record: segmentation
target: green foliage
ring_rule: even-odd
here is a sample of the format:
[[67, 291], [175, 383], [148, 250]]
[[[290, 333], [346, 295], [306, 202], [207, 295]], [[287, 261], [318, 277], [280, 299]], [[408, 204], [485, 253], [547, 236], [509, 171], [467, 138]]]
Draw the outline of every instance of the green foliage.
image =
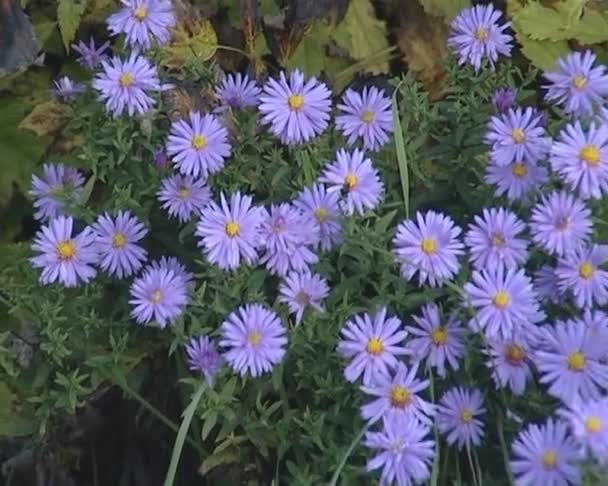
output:
[[86, 0], [79, 1], [75, 0], [58, 0], [57, 15], [58, 22], [61, 33], [64, 46], [67, 51], [69, 51], [69, 47], [74, 38], [87, 4]]

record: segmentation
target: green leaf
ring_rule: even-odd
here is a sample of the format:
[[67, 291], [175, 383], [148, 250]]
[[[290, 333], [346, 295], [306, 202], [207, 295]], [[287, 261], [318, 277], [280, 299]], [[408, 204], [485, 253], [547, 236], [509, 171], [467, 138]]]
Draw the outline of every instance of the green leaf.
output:
[[295, 51], [286, 64], [287, 69], [292, 69], [299, 68], [308, 76], [319, 75], [324, 68], [326, 56], [325, 53], [326, 45], [329, 39], [329, 30], [327, 26], [324, 26], [317, 22], [310, 32], [301, 41]]
[[427, 14], [440, 17], [444, 17], [448, 22], [462, 10], [470, 6], [471, 4], [470, 0], [418, 0]]
[[513, 17], [514, 26], [518, 32], [524, 34], [529, 38], [535, 40], [564, 40], [568, 39], [569, 35], [567, 31], [567, 14], [563, 14], [551, 8], [546, 7], [537, 2], [531, 2], [517, 12]]
[[26, 417], [21, 408], [16, 406], [16, 398], [11, 392], [4, 382], [0, 382], [0, 437], [17, 437], [32, 434], [36, 427], [35, 421], [31, 418]]
[[590, 8], [587, 8], [584, 15], [570, 32], [571, 36], [572, 37], [585, 44], [595, 44], [608, 41], [608, 20], [605, 12], [600, 12]]
[[517, 39], [521, 45], [522, 53], [536, 66], [544, 70], [550, 70], [555, 68], [556, 59], [568, 54], [570, 50], [566, 41], [552, 41], [546, 40], [542, 41], [534, 40], [525, 35], [517, 32]]
[[75, 0], [59, 0], [57, 11], [57, 16], [62, 37], [65, 49], [69, 52], [69, 47], [74, 38], [86, 6], [86, 0], [79, 2]]

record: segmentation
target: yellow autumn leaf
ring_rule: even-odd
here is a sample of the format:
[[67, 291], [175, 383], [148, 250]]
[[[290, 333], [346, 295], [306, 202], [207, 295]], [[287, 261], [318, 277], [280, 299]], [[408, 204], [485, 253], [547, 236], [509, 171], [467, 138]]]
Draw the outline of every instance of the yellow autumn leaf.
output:
[[161, 64], [170, 69], [180, 69], [190, 61], [196, 59], [200, 61], [206, 61], [210, 59], [215, 55], [218, 45], [218, 40], [217, 35], [210, 21], [205, 19], [192, 23], [187, 27], [181, 24], [177, 26], [173, 33], [172, 41], [161, 49], [162, 55], [161, 60]]
[[20, 123], [18, 128], [32, 131], [38, 136], [54, 135], [60, 131], [67, 123], [72, 113], [71, 107], [55, 100], [51, 100], [37, 105], [34, 108]]

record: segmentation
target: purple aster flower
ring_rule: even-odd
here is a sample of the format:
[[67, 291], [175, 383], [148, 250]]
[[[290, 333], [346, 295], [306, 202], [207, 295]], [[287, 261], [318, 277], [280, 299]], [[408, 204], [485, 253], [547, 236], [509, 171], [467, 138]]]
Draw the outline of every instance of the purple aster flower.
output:
[[228, 74], [216, 88], [216, 96], [220, 103], [215, 112], [222, 112], [230, 108], [243, 110], [257, 105], [261, 90], [257, 85], [255, 81], [250, 79], [248, 75], [239, 73], [234, 74], [236, 75]]
[[41, 178], [35, 175], [32, 176], [32, 188], [29, 194], [35, 199], [34, 204], [35, 211], [34, 217], [39, 220], [50, 220], [63, 213], [69, 204], [77, 203], [81, 199], [84, 183], [84, 177], [77, 169], [59, 164], [48, 163], [43, 165], [43, 174]]
[[190, 298], [190, 293], [194, 286], [194, 275], [188, 271], [184, 265], [180, 263], [178, 259], [174, 257], [161, 256], [160, 260], [156, 260], [150, 263], [149, 267], [156, 270], [165, 269], [172, 271], [174, 273], [175, 277], [182, 280], [186, 286], [188, 291], [187, 300], [188, 302]]
[[169, 159], [164, 147], [161, 146], [156, 148], [153, 154], [153, 162], [156, 168], [160, 170], [166, 169], [169, 165]]
[[274, 365], [282, 361], [287, 343], [286, 330], [279, 317], [276, 313], [259, 304], [247, 304], [229, 315], [221, 326], [222, 338], [219, 344], [226, 349], [224, 356], [229, 365], [242, 376], [249, 374], [254, 377], [260, 376], [265, 373], [271, 371]]
[[145, 268], [142, 274], [133, 281], [130, 288], [131, 298], [128, 302], [132, 305], [131, 316], [140, 324], [147, 324], [154, 320], [161, 329], [174, 322], [183, 312], [188, 302], [189, 296], [188, 286], [184, 278], [169, 267], [156, 263]]
[[453, 387], [444, 393], [438, 405], [436, 421], [438, 429], [445, 437], [449, 445], [457, 444], [459, 450], [464, 446], [479, 446], [484, 435], [483, 427], [483, 423], [478, 417], [485, 414], [486, 410], [483, 406], [484, 402], [481, 392], [477, 389], [469, 389], [458, 387]]
[[257, 260], [256, 246], [259, 238], [259, 228], [263, 218], [263, 212], [258, 208], [252, 206], [252, 198], [238, 192], [231, 195], [229, 204], [222, 192], [220, 196], [220, 205], [212, 200], [201, 212], [201, 217], [196, 230], [196, 235], [202, 238], [199, 243], [210, 262], [217, 265], [224, 270], [237, 268], [243, 259], [249, 265], [254, 264]]
[[578, 394], [584, 400], [599, 398], [602, 392], [608, 388], [608, 365], [601, 363], [600, 359], [606, 352], [599, 343], [594, 341], [588, 327], [577, 321], [558, 322], [544, 334], [544, 348], [535, 352], [534, 357], [535, 364], [541, 374], [540, 383], [549, 385], [548, 393], [560, 399], [565, 403], [570, 403]]
[[559, 71], [544, 73], [551, 84], [544, 86], [547, 88], [546, 99], [564, 107], [565, 111], [575, 116], [590, 116], [593, 112], [595, 107], [604, 103], [604, 98], [608, 93], [608, 76], [604, 65], [592, 67], [597, 57], [592, 51], [588, 50], [583, 53], [579, 52], [573, 52], [558, 60]]
[[598, 310], [590, 310], [588, 309], [584, 311], [582, 318], [577, 321], [580, 322], [587, 327], [590, 337], [597, 345], [605, 351], [600, 358], [601, 362], [606, 362], [608, 357], [608, 316], [605, 312]]
[[540, 309], [530, 278], [526, 276], [523, 270], [512, 269], [506, 270], [502, 265], [494, 268], [490, 267], [486, 270], [474, 271], [472, 275], [472, 281], [465, 284], [464, 289], [466, 293], [466, 304], [471, 306], [476, 310], [476, 314], [469, 322], [470, 328], [475, 331], [483, 331], [488, 338], [502, 337], [504, 339], [510, 339], [514, 334], [533, 324], [540, 322], [545, 318], [545, 314]]
[[378, 310], [375, 315], [371, 316], [367, 313], [354, 316], [345, 323], [341, 331], [342, 339], [338, 345], [337, 350], [340, 355], [351, 360], [349, 364], [344, 371], [345, 378], [350, 382], [354, 382], [363, 374], [363, 385], [372, 385], [376, 382], [379, 375], [390, 376], [390, 371], [396, 368], [398, 363], [396, 356], [407, 354], [407, 349], [402, 345], [407, 333], [403, 328], [400, 319], [395, 316], [386, 318], [387, 310], [383, 307]]
[[300, 324], [305, 310], [310, 307], [319, 312], [325, 311], [321, 301], [329, 295], [329, 288], [326, 279], [318, 274], [312, 274], [307, 269], [302, 272], [290, 272], [281, 284], [279, 288], [279, 301], [288, 305], [290, 313], [296, 315], [296, 325]]
[[384, 187], [377, 170], [373, 166], [371, 160], [365, 157], [364, 153], [357, 148], [351, 153], [341, 149], [336, 152], [336, 161], [326, 166], [320, 181], [328, 184], [328, 193], [341, 192], [344, 196], [341, 206], [345, 214], [352, 215], [356, 212], [362, 216], [366, 210], [376, 208], [381, 201]]
[[136, 114], [142, 115], [149, 111], [156, 102], [147, 92], [160, 91], [160, 83], [156, 67], [151, 62], [133, 52], [126, 61], [114, 56], [109, 62], [101, 61], [104, 72], [97, 74], [91, 86], [100, 92], [99, 99], [105, 102], [106, 109], [116, 117], [121, 116], [126, 109], [130, 117]]
[[580, 484], [581, 480], [580, 470], [577, 463], [581, 457], [576, 443], [567, 430], [566, 423], [549, 419], [546, 424], [541, 426], [534, 424], [529, 425], [528, 428], [519, 433], [512, 446], [513, 457], [510, 464], [516, 480], [515, 484], [519, 486], [559, 485], [564, 486]]
[[259, 230], [258, 249], [263, 251], [261, 261], [272, 274], [284, 276], [291, 270], [299, 272], [307, 270], [310, 265], [318, 262], [318, 257], [312, 249], [318, 245], [319, 237], [316, 226], [313, 221], [292, 205], [287, 203], [272, 205], [270, 211], [262, 210], [263, 218]]
[[577, 248], [586, 242], [592, 231], [591, 212], [580, 199], [564, 191], [555, 191], [546, 196], [533, 208], [529, 225], [533, 241], [551, 254], [563, 255]]
[[575, 303], [579, 308], [592, 307], [594, 303], [601, 306], [608, 302], [608, 272], [600, 267], [608, 261], [608, 245], [592, 245], [588, 247], [581, 247], [567, 254], [559, 260], [556, 272], [559, 287], [563, 292], [571, 291], [574, 297]]
[[147, 257], [147, 252], [137, 244], [148, 233], [148, 229], [141, 223], [137, 217], [131, 215], [129, 211], [120, 211], [114, 220], [109, 214], [100, 215], [95, 224], [92, 225], [92, 229], [96, 235], [97, 244], [100, 255], [99, 267], [110, 275], [122, 279], [135, 273], [141, 268]]
[[374, 422], [385, 416], [410, 416], [427, 425], [432, 423], [431, 417], [435, 415], [435, 406], [416, 394], [429, 387], [429, 380], [420, 380], [415, 377], [419, 366], [415, 363], [409, 370], [404, 363], [398, 361], [393, 378], [381, 373], [376, 374], [374, 382], [370, 385], [360, 387], [363, 392], [376, 398], [361, 407], [361, 414], [364, 419]]
[[347, 137], [348, 145], [353, 145], [358, 138], [362, 138], [364, 149], [376, 151], [388, 142], [389, 138], [388, 134], [393, 132], [393, 124], [390, 98], [386, 96], [384, 90], [379, 90], [375, 87], [364, 87], [361, 94], [349, 88], [342, 98], [342, 104], [336, 105], [342, 114], [336, 116], [336, 127]]
[[429, 438], [430, 428], [414, 419], [396, 416], [394, 417], [385, 417], [383, 421], [383, 428], [381, 432], [367, 432], [364, 441], [364, 445], [373, 450], [378, 450], [378, 454], [367, 461], [366, 471], [371, 471], [381, 468], [380, 485], [391, 485], [395, 483], [399, 486], [410, 486], [414, 484], [421, 484], [430, 478], [430, 466], [435, 455], [435, 442]]
[[102, 62], [107, 60], [108, 56], [105, 52], [110, 47], [110, 41], [106, 42], [98, 48], [96, 47], [95, 40], [91, 37], [88, 45], [82, 41], [77, 44], [72, 44], [72, 49], [81, 55], [77, 61], [90, 70], [93, 70], [100, 66]]
[[535, 291], [537, 294], [541, 302], [550, 302], [556, 304], [562, 304], [565, 299], [565, 293], [560, 288], [558, 284], [558, 279], [556, 273], [556, 268], [550, 265], [544, 265], [534, 273], [533, 283]]
[[504, 340], [499, 338], [492, 339], [488, 341], [489, 347], [486, 351], [490, 359], [486, 362], [486, 366], [492, 370], [492, 375], [497, 389], [508, 388], [516, 395], [520, 395], [524, 393], [527, 383], [532, 377], [530, 365], [531, 359], [531, 349], [530, 344], [524, 336], [524, 333], [515, 333], [511, 339]]
[[218, 173], [224, 166], [226, 158], [230, 156], [231, 147], [228, 141], [228, 133], [226, 129], [217, 119], [214, 115], [208, 114], [203, 116], [198, 112], [190, 112], [190, 122], [182, 120], [176, 121], [172, 123], [167, 145], [167, 151], [175, 163], [176, 168], [183, 174], [196, 177], [200, 175], [205, 178], [210, 174]]
[[507, 268], [514, 268], [524, 264], [528, 256], [526, 240], [518, 237], [526, 228], [525, 224], [512, 212], [501, 208], [484, 208], [482, 217], [478, 216], [474, 218], [475, 223], [471, 225], [465, 237], [465, 243], [470, 248], [472, 265], [477, 269], [490, 268], [503, 265]]
[[464, 337], [466, 333], [455, 313], [449, 316], [445, 324], [442, 323], [439, 308], [433, 303], [429, 303], [422, 308], [422, 315], [412, 317], [417, 326], [408, 326], [406, 330], [415, 337], [407, 343], [407, 348], [411, 350], [412, 357], [415, 362], [426, 358], [427, 368], [436, 367], [439, 376], [446, 377], [446, 361], [454, 371], [459, 368], [458, 360], [465, 355], [466, 349]]
[[97, 274], [92, 265], [96, 264], [99, 257], [95, 241], [95, 236], [89, 227], [85, 227], [81, 233], [73, 236], [73, 221], [72, 217], [58, 216], [52, 220], [38, 231], [31, 247], [31, 249], [40, 254], [30, 259], [34, 268], [43, 268], [39, 279], [42, 284], [47, 285], [57, 281], [66, 287], [76, 287], [80, 282], [87, 283]]
[[467, 63], [473, 65], [476, 71], [480, 69], [482, 60], [486, 57], [492, 67], [497, 60], [499, 55], [510, 56], [512, 47], [512, 36], [503, 32], [512, 24], [508, 22], [501, 25], [497, 22], [503, 13], [494, 9], [493, 4], [488, 5], [478, 5], [470, 8], [464, 9], [452, 20], [450, 36], [448, 40], [448, 46], [457, 51], [460, 65]]
[[530, 107], [524, 109], [519, 107], [515, 109], [510, 109], [504, 114], [492, 117], [488, 125], [488, 131], [484, 141], [491, 147], [490, 159], [495, 165], [506, 166], [512, 163], [521, 161], [534, 162], [544, 158], [550, 148], [550, 138], [545, 136], [545, 128], [540, 125], [541, 115]]
[[486, 173], [484, 179], [486, 183], [495, 185], [495, 193], [497, 197], [504, 195], [511, 201], [521, 200], [525, 198], [530, 194], [537, 191], [542, 185], [548, 182], [549, 178], [547, 168], [540, 166], [535, 162], [513, 162], [505, 166], [490, 162], [486, 168]]
[[339, 207], [339, 202], [340, 194], [336, 191], [332, 192], [328, 192], [323, 184], [315, 183], [313, 186], [305, 188], [293, 202], [294, 206], [311, 219], [317, 228], [314, 232], [318, 232], [320, 237], [318, 245], [322, 250], [327, 251], [331, 249], [334, 245], [342, 241], [341, 213]]
[[492, 98], [491, 102], [495, 113], [498, 114], [504, 113], [510, 109], [516, 107], [516, 103], [517, 89], [509, 87], [507, 88], [500, 88], [496, 90]]
[[462, 229], [455, 225], [453, 220], [447, 216], [433, 211], [428, 211], [424, 214], [416, 212], [416, 223], [412, 220], [405, 220], [398, 227], [396, 236], [393, 240], [394, 252], [397, 260], [401, 267], [401, 273], [403, 277], [410, 281], [418, 271], [418, 280], [421, 287], [426, 281], [433, 287], [441, 286], [446, 281], [453, 279], [461, 267], [457, 257], [463, 254], [464, 245], [458, 239]]
[[583, 199], [591, 198], [600, 199], [603, 195], [608, 194], [608, 124], [599, 124], [592, 123], [586, 133], [577, 120], [574, 124], [569, 124], [560, 133], [560, 139], [552, 145], [550, 160], [553, 171], [559, 174], [562, 178], [573, 190], [577, 190]]
[[177, 217], [181, 223], [189, 221], [193, 215], [197, 214], [211, 201], [211, 193], [204, 179], [196, 179], [190, 176], [185, 176], [177, 174], [168, 177], [161, 183], [161, 187], [157, 195], [163, 209], [167, 210], [171, 217]]
[[207, 336], [202, 336], [197, 338], [193, 338], [184, 346], [188, 357], [189, 370], [201, 373], [205, 378], [208, 384], [211, 386], [215, 376], [222, 366], [222, 358], [218, 352], [215, 343]]
[[568, 410], [561, 410], [559, 413], [567, 422], [572, 433], [576, 441], [594, 457], [601, 463], [605, 463], [608, 459], [608, 395], [602, 398], [594, 401], [575, 399], [569, 406]]
[[118, 35], [122, 33], [126, 34], [126, 44], [131, 47], [149, 49], [154, 41], [160, 45], [167, 43], [171, 36], [171, 29], [176, 25], [176, 20], [170, 0], [121, 0], [123, 7], [120, 11], [109, 16], [107, 20], [108, 29], [112, 35]]
[[279, 80], [270, 79], [264, 87], [260, 100], [259, 110], [262, 115], [262, 122], [270, 125], [271, 132], [283, 142], [289, 144], [305, 142], [319, 135], [327, 128], [331, 109], [331, 92], [324, 83], [320, 82], [314, 77], [305, 82], [303, 73], [296, 69], [290, 75], [288, 80], [284, 72], [281, 72]]
[[54, 85], [53, 94], [60, 99], [65, 102], [70, 102], [75, 100], [78, 95], [84, 93], [86, 90], [85, 84], [74, 82], [67, 76], [63, 76], [56, 81], [54, 81]]

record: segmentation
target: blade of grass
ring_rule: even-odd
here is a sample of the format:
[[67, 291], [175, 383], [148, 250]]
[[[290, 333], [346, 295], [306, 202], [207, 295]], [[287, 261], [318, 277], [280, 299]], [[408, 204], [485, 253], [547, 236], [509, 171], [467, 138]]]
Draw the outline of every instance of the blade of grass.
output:
[[353, 451], [369, 428], [369, 424], [365, 424], [359, 433], [353, 440], [349, 446], [342, 459], [340, 463], [334, 473], [328, 486], [336, 486], [337, 482], [342, 471], [346, 464], [348, 459]]
[[409, 174], [407, 157], [405, 151], [405, 145], [399, 111], [397, 96], [400, 87], [403, 82], [402, 80], [394, 90], [392, 97], [392, 115], [394, 127], [394, 135], [395, 145], [400, 176], [400, 180], [403, 193], [406, 218], [409, 218], [409, 194], [410, 190], [409, 185]]

